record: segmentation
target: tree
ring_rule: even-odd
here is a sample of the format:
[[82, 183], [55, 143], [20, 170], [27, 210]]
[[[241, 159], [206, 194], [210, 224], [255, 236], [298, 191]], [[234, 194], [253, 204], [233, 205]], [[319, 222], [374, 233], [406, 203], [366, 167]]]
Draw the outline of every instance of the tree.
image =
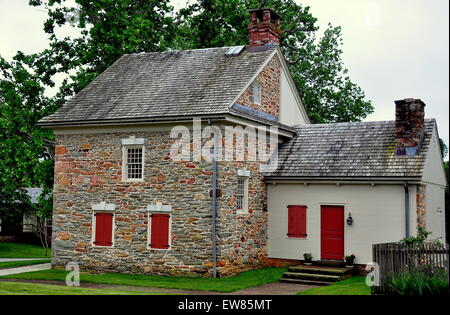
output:
[[[77, 7], [69, 7], [66, 0], [29, 0], [30, 6], [44, 6], [48, 12], [48, 18], [44, 24], [44, 31], [49, 34], [50, 48], [43, 52], [35, 65], [41, 74], [74, 73], [71, 77], [72, 83], [63, 87], [65, 89], [75, 93], [82, 89], [124, 54], [141, 52], [164, 51], [171, 47], [171, 42], [175, 35], [175, 25], [171, 16], [173, 9], [169, 4], [169, 0], [104, 0], [100, 1], [82, 0], [76, 0]], [[55, 33], [55, 28], [64, 25], [69, 25], [76, 28], [80, 31], [80, 36], [76, 38], [67, 38], [59, 39]]]
[[441, 150], [443, 160], [444, 158], [445, 160], [445, 158], [448, 154], [448, 147], [443, 139], [439, 138], [439, 142]]
[[[0, 57], [0, 153], [2, 157], [0, 161], [0, 218], [5, 218], [10, 215], [16, 216], [18, 212], [36, 210], [23, 188], [36, 186], [45, 188], [46, 195], [51, 189], [53, 182], [52, 170], [53, 166], [53, 144], [51, 131], [37, 127], [36, 122], [42, 117], [55, 111], [62, 104], [55, 101], [59, 98], [50, 99], [44, 96], [45, 83], [26, 66], [33, 59], [19, 52], [11, 63]], [[48, 213], [49, 206], [38, 209]]]

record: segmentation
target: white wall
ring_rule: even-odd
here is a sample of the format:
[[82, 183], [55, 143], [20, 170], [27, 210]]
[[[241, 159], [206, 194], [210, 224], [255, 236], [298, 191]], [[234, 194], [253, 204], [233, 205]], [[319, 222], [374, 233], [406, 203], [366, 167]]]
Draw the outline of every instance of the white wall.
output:
[[427, 183], [433, 183], [438, 185], [447, 186], [447, 179], [446, 179], [442, 156], [440, 149], [439, 139], [437, 133], [436, 127], [431, 138], [426, 160], [425, 161], [423, 176], [422, 180]]
[[431, 184], [427, 184], [426, 188], [425, 205], [426, 203], [425, 220], [425, 229], [430, 232], [433, 234], [428, 238], [433, 239], [439, 239], [443, 243], [445, 243], [445, 189], [439, 185]]
[[426, 205], [425, 218], [425, 228], [427, 231], [432, 232], [431, 239], [439, 239], [445, 243], [445, 187], [447, 184], [447, 180], [445, 176], [445, 171], [443, 165], [437, 129], [434, 128], [427, 156], [424, 167], [424, 171], [422, 180], [426, 186], [425, 205]]
[[[269, 258], [302, 259], [304, 253], [311, 252], [315, 260], [320, 259], [320, 205], [343, 205], [345, 209], [345, 220], [350, 211], [355, 223], [351, 226], [345, 225], [345, 255], [356, 254], [356, 263], [365, 264], [372, 261], [372, 244], [398, 241], [405, 237], [404, 190], [403, 185], [377, 185], [373, 187], [367, 184], [338, 186], [330, 184], [304, 186], [303, 184], [268, 184], [269, 236]], [[287, 205], [307, 205], [307, 239], [297, 239], [287, 238]], [[410, 203], [411, 207], [410, 220], [411, 233], [415, 231], [416, 223], [416, 186], [410, 186]]]
[[304, 107], [300, 100], [296, 98], [294, 90], [296, 86], [292, 86], [288, 79], [287, 75], [282, 67], [280, 82], [280, 89], [281, 93], [280, 100], [280, 110], [279, 119], [280, 123], [290, 126], [298, 125], [307, 123], [307, 119], [302, 112], [300, 108]]

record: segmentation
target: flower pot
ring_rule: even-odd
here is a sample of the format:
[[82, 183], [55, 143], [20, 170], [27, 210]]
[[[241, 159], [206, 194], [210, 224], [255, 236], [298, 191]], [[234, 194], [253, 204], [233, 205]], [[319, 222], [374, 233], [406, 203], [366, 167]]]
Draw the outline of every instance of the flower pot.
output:
[[354, 258], [350, 259], [345, 259], [345, 263], [346, 267], [350, 268], [354, 267]]
[[312, 265], [312, 262], [303, 262], [303, 264], [308, 266]]

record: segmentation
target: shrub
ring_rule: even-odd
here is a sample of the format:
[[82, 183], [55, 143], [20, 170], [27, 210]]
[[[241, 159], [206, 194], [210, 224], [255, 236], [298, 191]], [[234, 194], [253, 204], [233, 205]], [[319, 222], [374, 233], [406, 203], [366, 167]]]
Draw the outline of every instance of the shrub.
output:
[[417, 236], [413, 237], [405, 238], [401, 240], [401, 242], [410, 245], [420, 245], [424, 244], [427, 239], [432, 233], [425, 230], [424, 228], [420, 227], [419, 226]]
[[392, 289], [394, 295], [435, 295], [440, 296], [450, 294], [448, 274], [445, 270], [439, 269], [431, 269], [429, 266], [416, 271], [402, 272], [389, 275], [386, 280], [388, 284]]

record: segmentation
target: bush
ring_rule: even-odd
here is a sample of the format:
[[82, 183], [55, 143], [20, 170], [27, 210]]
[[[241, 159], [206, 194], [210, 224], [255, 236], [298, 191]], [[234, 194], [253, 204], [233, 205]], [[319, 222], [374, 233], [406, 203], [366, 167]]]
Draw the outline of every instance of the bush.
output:
[[405, 272], [389, 275], [386, 280], [388, 284], [392, 289], [394, 295], [435, 295], [440, 296], [450, 294], [448, 274], [445, 270], [425, 268], [425, 269], [415, 271]]

